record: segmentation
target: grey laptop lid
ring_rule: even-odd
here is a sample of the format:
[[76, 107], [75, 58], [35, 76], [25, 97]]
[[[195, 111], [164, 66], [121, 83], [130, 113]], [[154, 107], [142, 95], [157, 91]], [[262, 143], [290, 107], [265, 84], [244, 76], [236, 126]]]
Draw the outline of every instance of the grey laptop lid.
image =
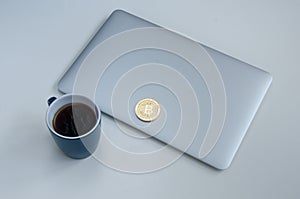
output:
[[[61, 79], [58, 86], [59, 90], [65, 93], [75, 92], [85, 94], [93, 98], [104, 112], [131, 126], [144, 132], [218, 169], [224, 169], [229, 166], [272, 80], [271, 76], [266, 72], [189, 39], [167, 30], [145, 20], [120, 10], [113, 12]], [[135, 115], [134, 109], [138, 101], [145, 98], [151, 98], [157, 100], [161, 106], [162, 110], [158, 119], [150, 123], [141, 121]]]

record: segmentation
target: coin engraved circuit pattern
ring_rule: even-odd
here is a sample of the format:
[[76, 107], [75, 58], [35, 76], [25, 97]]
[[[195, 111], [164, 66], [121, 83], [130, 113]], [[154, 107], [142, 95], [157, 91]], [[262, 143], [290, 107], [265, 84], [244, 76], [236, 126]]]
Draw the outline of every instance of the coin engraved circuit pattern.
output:
[[145, 122], [149, 122], [153, 121], [158, 118], [158, 117], [160, 113], [160, 107], [159, 103], [155, 100], [150, 98], [146, 98], [141, 100], [136, 104], [135, 109], [135, 113], [137, 117], [141, 120]]

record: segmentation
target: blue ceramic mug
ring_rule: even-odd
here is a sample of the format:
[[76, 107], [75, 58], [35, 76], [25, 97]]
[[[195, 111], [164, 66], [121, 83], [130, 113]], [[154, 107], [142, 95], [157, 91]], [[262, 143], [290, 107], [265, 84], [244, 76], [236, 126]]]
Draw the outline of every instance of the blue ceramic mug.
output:
[[[46, 116], [46, 122], [47, 126], [50, 131], [53, 138], [58, 146], [61, 150], [63, 152], [68, 156], [72, 158], [79, 159], [85, 158], [91, 155], [96, 149], [99, 141], [101, 128], [101, 112], [98, 106], [91, 100], [84, 96], [78, 95], [68, 94], [62, 96], [58, 98], [52, 97], [48, 99], [48, 105], [49, 105]], [[94, 112], [96, 116], [96, 122], [92, 129], [85, 133], [74, 137], [66, 136], [59, 133], [54, 129], [53, 121], [56, 115], [61, 109], [63, 107], [69, 104], [73, 104], [75, 103], [80, 103], [89, 106]]]

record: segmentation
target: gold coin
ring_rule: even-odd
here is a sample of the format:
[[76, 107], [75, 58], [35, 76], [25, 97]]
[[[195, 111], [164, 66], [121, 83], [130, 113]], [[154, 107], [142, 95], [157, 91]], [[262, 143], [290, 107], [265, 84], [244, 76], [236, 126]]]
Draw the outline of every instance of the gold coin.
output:
[[150, 98], [146, 98], [141, 100], [136, 104], [135, 109], [135, 113], [138, 118], [143, 121], [148, 122], [155, 121], [153, 120], [157, 119], [160, 113], [160, 107], [159, 103], [155, 100]]

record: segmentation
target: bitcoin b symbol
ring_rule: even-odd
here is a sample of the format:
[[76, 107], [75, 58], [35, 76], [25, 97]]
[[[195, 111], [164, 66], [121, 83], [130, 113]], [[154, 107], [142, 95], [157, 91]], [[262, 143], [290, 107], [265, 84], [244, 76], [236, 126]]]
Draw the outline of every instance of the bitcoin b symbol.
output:
[[158, 117], [160, 113], [160, 106], [158, 102], [153, 99], [147, 98], [140, 100], [137, 104], [135, 108], [135, 113], [137, 117], [141, 120], [145, 122], [150, 122], [158, 118]]

